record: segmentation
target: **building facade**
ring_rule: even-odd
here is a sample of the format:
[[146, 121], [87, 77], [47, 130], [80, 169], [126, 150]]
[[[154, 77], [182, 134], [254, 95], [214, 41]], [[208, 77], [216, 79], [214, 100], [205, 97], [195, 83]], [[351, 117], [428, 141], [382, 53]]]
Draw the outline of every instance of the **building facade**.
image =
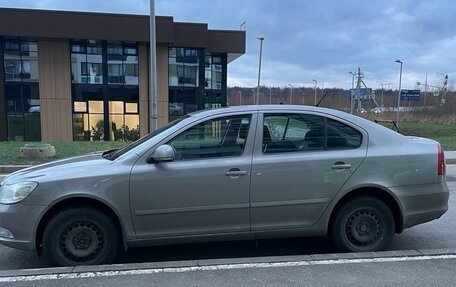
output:
[[[114, 140], [135, 140], [149, 132], [150, 117], [149, 106], [149, 16], [96, 13], [15, 9], [0, 8], [0, 107], [0, 140], [27, 141]], [[206, 24], [174, 22], [172, 17], [157, 16], [156, 21], [157, 59], [158, 120], [160, 126], [187, 113], [206, 108], [226, 105], [227, 93], [227, 65], [245, 52], [245, 31], [209, 30]]]

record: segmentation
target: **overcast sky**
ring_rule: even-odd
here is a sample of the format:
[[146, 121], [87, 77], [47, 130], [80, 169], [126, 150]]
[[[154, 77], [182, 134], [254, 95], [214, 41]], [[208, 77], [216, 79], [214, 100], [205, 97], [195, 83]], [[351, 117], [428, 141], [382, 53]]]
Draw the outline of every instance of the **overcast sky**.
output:
[[[365, 83], [372, 88], [379, 88], [379, 82], [392, 84], [393, 89], [397, 89], [399, 80], [399, 64], [395, 63], [396, 58], [403, 61], [403, 89], [414, 89], [417, 81], [425, 82], [426, 73], [428, 73], [428, 84], [439, 86], [443, 84], [443, 76], [438, 73], [449, 74], [450, 84], [454, 85], [456, 78], [456, 4], [453, 0], [413, 1], [392, 0], [388, 1], [352, 0], [317, 1], [287, 0], [156, 0], [156, 15], [172, 15], [175, 21], [208, 23], [211, 29], [240, 29], [240, 25], [246, 20], [247, 40], [246, 54], [228, 65], [228, 86], [256, 86], [258, 69], [259, 43], [257, 36], [264, 36], [262, 78], [262, 84], [270, 86], [313, 86], [312, 80], [317, 79], [319, 87], [331, 87], [350, 88], [352, 79], [348, 71], [355, 71], [359, 65], [365, 75]], [[12, 7], [145, 14], [149, 14], [149, 0], [0, 0], [0, 7]]]

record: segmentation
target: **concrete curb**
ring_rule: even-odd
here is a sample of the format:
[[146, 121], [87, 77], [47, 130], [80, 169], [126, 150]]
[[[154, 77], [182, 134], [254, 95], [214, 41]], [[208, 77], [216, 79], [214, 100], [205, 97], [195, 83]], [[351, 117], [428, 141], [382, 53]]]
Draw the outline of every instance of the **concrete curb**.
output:
[[309, 262], [320, 261], [359, 259], [387, 258], [402, 257], [436, 256], [447, 255], [456, 255], [456, 248], [451, 249], [430, 249], [412, 250], [390, 251], [375, 252], [345, 253], [319, 254], [309, 255], [284, 256], [243, 258], [210, 259], [179, 261], [158, 262], [104, 265], [65, 267], [30, 269], [10, 270], [4, 270], [0, 271], [0, 277], [30, 276], [34, 276], [54, 274], [72, 274], [92, 272], [106, 272], [125, 271], [143, 269], [155, 269], [174, 268], [193, 267], [243, 264], [266, 263], [296, 262], [303, 261]]

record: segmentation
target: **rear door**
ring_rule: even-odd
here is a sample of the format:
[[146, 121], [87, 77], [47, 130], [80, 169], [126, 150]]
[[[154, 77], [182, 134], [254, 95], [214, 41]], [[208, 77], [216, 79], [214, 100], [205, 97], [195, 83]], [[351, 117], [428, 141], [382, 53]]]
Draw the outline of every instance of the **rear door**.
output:
[[367, 134], [361, 129], [341, 120], [324, 115], [308, 113], [293, 113], [284, 112], [260, 114], [254, 153], [252, 171], [251, 198], [251, 220], [252, 230], [260, 230], [303, 227], [308, 227], [315, 223], [322, 214], [332, 199], [365, 158], [367, 150]]

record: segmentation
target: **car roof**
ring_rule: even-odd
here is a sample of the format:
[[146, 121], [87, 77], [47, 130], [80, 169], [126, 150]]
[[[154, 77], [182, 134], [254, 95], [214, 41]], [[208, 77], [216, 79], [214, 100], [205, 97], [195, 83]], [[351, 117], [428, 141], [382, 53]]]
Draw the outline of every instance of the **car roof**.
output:
[[222, 113], [237, 112], [260, 111], [265, 112], [275, 112], [273, 111], [282, 112], [285, 110], [290, 112], [295, 111], [318, 112], [332, 115], [352, 121], [356, 122], [363, 119], [355, 115], [350, 114], [345, 112], [327, 108], [304, 105], [243, 105], [241, 106], [236, 106], [216, 108], [202, 110], [194, 112], [189, 114], [189, 116], [204, 117], [218, 114]]
[[283, 111], [292, 112], [294, 111], [299, 112], [312, 112], [329, 115], [348, 121], [364, 129], [369, 133], [376, 134], [386, 137], [398, 140], [404, 140], [405, 138], [400, 134], [392, 130], [382, 126], [367, 119], [346, 112], [328, 108], [319, 107], [303, 105], [245, 105], [241, 106], [237, 106], [225, 107], [202, 110], [189, 114], [192, 117], [204, 118], [205, 117], [224, 113], [257, 111], [266, 112], [285, 112]]

